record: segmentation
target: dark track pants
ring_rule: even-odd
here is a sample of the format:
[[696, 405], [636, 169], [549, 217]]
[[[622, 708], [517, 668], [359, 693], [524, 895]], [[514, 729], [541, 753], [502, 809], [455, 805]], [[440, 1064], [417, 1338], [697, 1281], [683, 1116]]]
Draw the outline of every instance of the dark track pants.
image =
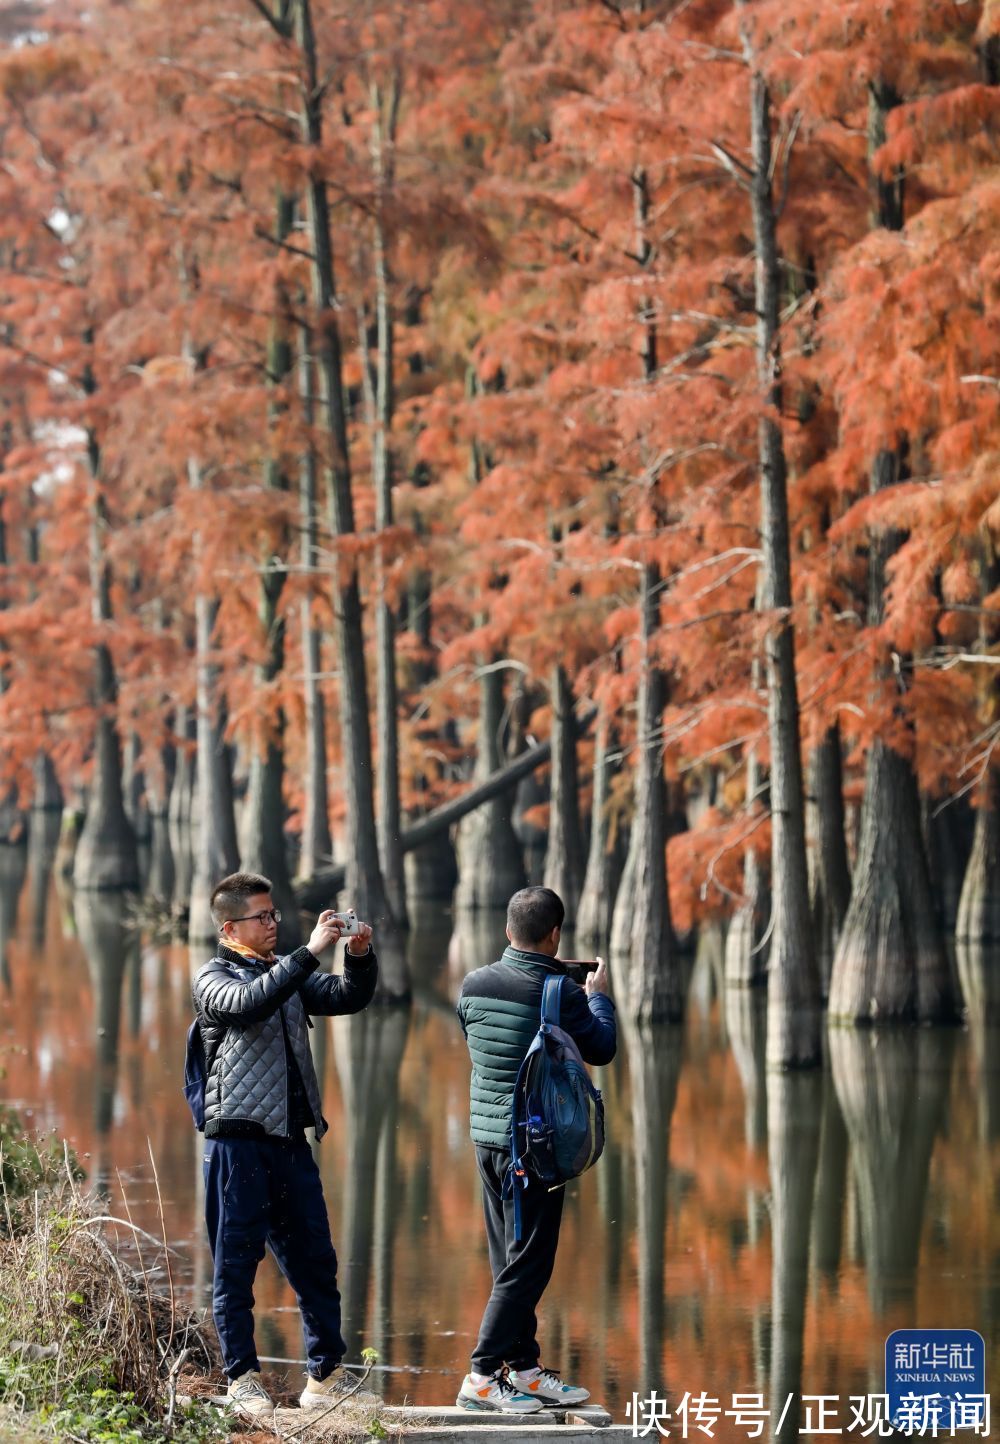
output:
[[309, 1374], [323, 1380], [340, 1362], [346, 1350], [341, 1333], [341, 1304], [337, 1284], [337, 1263], [318, 1169], [304, 1136], [298, 1140], [222, 1138], [204, 1141], [205, 1218], [214, 1263], [213, 1312], [227, 1375], [232, 1378], [259, 1367], [253, 1338], [253, 1281], [267, 1244], [295, 1293], [302, 1318]]
[[491, 1375], [505, 1362], [515, 1369], [530, 1369], [539, 1363], [539, 1348], [536, 1338], [537, 1320], [535, 1311], [552, 1274], [558, 1243], [565, 1189], [549, 1192], [533, 1180], [521, 1194], [522, 1241], [514, 1242], [514, 1200], [501, 1198], [502, 1181], [509, 1162], [509, 1154], [477, 1145], [477, 1162], [483, 1186], [483, 1199], [493, 1285], [472, 1358], [473, 1371]]

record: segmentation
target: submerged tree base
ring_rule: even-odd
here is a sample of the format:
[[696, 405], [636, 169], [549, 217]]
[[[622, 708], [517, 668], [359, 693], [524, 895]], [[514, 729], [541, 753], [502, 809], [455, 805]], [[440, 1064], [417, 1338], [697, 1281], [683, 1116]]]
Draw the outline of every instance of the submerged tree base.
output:
[[917, 785], [910, 762], [877, 739], [869, 751], [861, 832], [850, 903], [833, 964], [829, 1000], [829, 1017], [849, 1023], [952, 1022], [957, 1014], [951, 974], [935, 913], [921, 834]]

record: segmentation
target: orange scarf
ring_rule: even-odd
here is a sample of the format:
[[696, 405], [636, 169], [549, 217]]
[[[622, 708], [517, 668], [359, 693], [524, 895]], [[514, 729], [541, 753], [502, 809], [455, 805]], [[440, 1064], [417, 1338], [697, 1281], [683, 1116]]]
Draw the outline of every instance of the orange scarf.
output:
[[225, 938], [222, 943], [229, 949], [248, 959], [268, 963], [274, 960], [274, 954], [262, 955], [244, 944]]

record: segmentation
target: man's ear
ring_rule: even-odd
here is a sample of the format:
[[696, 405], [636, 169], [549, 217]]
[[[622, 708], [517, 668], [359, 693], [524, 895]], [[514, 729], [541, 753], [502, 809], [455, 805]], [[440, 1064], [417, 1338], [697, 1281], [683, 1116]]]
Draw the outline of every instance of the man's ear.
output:
[[505, 935], [510, 943], [513, 941], [511, 933], [508, 926], [505, 930]]

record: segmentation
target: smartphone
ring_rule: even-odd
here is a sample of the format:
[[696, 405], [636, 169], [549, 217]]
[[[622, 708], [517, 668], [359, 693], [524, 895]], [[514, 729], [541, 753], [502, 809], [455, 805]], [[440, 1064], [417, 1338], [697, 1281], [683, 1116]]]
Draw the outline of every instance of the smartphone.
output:
[[559, 959], [566, 967], [578, 969], [585, 973], [595, 972], [599, 965], [597, 961], [591, 960], [569, 959]]

